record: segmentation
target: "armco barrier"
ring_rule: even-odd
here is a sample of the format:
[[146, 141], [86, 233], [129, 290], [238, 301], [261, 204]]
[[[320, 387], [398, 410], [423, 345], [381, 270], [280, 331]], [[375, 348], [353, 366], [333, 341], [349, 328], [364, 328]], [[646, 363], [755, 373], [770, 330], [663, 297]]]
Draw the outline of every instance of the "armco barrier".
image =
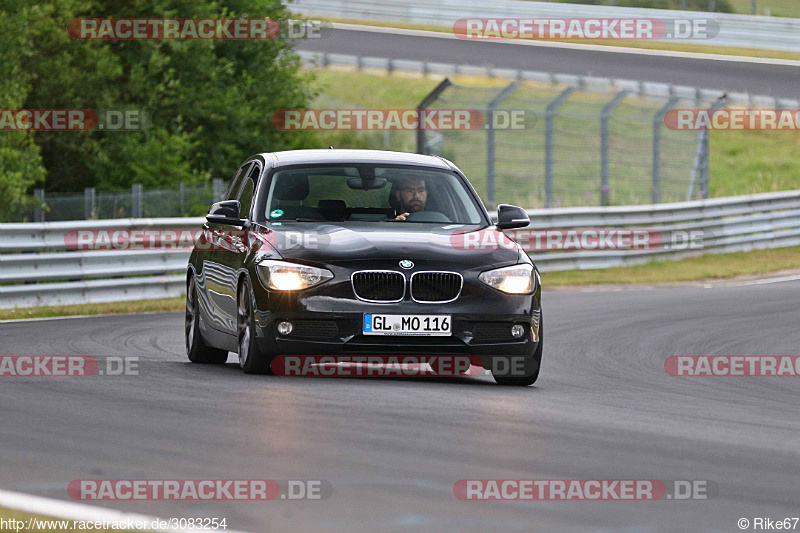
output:
[[464, 75], [488, 77], [502, 79], [548, 83], [575, 87], [585, 91], [606, 94], [610, 91], [629, 91], [631, 96], [647, 97], [660, 100], [674, 96], [685, 100], [699, 102], [713, 102], [726, 94], [728, 102], [734, 106], [773, 109], [796, 109], [800, 107], [800, 100], [761, 95], [663, 83], [539, 71], [484, 67], [469, 65], [408, 60], [307, 51], [296, 51], [304, 63], [311, 67], [336, 66], [392, 72], [398, 71], [446, 76]]
[[523, 0], [494, 0], [490, 2], [483, 0], [295, 0], [289, 5], [292, 11], [309, 17], [318, 16], [390, 22], [399, 22], [450, 27], [459, 19], [474, 18], [535, 18], [539, 19], [556, 18], [653, 18], [669, 20], [684, 19], [713, 18], [719, 26], [719, 33], [714, 38], [701, 40], [693, 39], [673, 39], [674, 42], [708, 45], [791, 51], [800, 51], [800, 19], [655, 9], [615, 7], [564, 3], [538, 2]]
[[[118, 251], [67, 251], [65, 237], [69, 231], [100, 229], [199, 229], [205, 219], [188, 218], [184, 219], [138, 219], [21, 224], [0, 224], [0, 308], [121, 301], [178, 296], [184, 291], [188, 252], [171, 250]], [[694, 255], [800, 245], [800, 191], [781, 192], [658, 205], [541, 209], [528, 211], [532, 230], [607, 229], [635, 228], [661, 232], [665, 235], [698, 232], [702, 239], [701, 247], [680, 250], [664, 248], [642, 251], [617, 250], [599, 251], [582, 250], [531, 252], [531, 256], [541, 271], [602, 268], [645, 263], [655, 258], [672, 260]]]
[[180, 296], [185, 290], [185, 275], [190, 251], [177, 249], [94, 251], [67, 251], [67, 236], [70, 231], [90, 230], [185, 229], [197, 230], [203, 225], [205, 218], [162, 218], [158, 219], [121, 219], [65, 222], [0, 224], [0, 308], [29, 307], [45, 305], [64, 305], [162, 298]]

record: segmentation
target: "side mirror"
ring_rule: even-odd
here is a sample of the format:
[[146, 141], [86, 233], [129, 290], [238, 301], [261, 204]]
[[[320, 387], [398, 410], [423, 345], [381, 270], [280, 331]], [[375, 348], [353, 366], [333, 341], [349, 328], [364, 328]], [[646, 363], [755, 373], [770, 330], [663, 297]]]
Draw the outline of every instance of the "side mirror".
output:
[[247, 222], [239, 218], [240, 207], [240, 203], [234, 199], [225, 201], [214, 203], [206, 216], [207, 220], [212, 223], [239, 226], [244, 226]]
[[503, 230], [527, 227], [530, 223], [529, 217], [525, 210], [520, 207], [504, 204], [500, 204], [498, 207], [498, 221], [496, 225], [498, 230]]

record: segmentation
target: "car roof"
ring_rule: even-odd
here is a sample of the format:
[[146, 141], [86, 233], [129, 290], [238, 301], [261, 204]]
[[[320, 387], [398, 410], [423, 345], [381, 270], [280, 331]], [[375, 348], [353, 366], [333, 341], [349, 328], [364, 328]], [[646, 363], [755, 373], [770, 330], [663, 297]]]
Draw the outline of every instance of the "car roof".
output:
[[337, 163], [370, 164], [395, 164], [416, 165], [447, 169], [452, 169], [444, 160], [438, 157], [404, 152], [358, 149], [311, 149], [307, 150], [298, 150], [284, 151], [261, 155], [266, 158], [274, 155], [275, 167], [302, 164]]

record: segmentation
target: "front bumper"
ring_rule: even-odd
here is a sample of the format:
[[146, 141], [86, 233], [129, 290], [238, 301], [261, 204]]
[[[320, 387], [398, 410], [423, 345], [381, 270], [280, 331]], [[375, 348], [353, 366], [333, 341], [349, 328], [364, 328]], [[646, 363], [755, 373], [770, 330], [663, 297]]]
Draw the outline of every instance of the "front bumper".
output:
[[[533, 357], [540, 341], [541, 287], [532, 295], [508, 295], [486, 285], [477, 278], [486, 267], [459, 270], [464, 280], [461, 292], [455, 301], [444, 303], [421, 303], [413, 301], [408, 292], [402, 301], [394, 303], [373, 303], [357, 299], [350, 278], [354, 269], [325, 264], [335, 275], [333, 280], [304, 291], [288, 293], [269, 290], [257, 279], [252, 279], [256, 303], [256, 338], [260, 351], [266, 355], [463, 355], [480, 357], [488, 368], [494, 358], [514, 356]], [[450, 315], [452, 320], [451, 337], [398, 336], [363, 335], [363, 316], [370, 313], [400, 315]], [[421, 270], [452, 270], [453, 264], [429, 262], [417, 267]], [[287, 321], [299, 326], [289, 335], [278, 334], [277, 323]], [[515, 339], [511, 334], [512, 325], [522, 325], [525, 331], [521, 338]], [[373, 268], [391, 268], [392, 263], [377, 263], [355, 269]]]

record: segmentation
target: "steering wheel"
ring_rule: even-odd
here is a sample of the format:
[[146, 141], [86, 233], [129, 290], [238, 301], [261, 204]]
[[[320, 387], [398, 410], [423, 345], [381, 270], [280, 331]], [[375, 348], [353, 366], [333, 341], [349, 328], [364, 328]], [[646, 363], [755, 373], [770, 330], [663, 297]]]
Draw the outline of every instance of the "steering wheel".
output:
[[413, 222], [434, 222], [451, 223], [452, 221], [445, 215], [436, 211], [418, 211], [409, 214], [406, 218], [406, 221]]

